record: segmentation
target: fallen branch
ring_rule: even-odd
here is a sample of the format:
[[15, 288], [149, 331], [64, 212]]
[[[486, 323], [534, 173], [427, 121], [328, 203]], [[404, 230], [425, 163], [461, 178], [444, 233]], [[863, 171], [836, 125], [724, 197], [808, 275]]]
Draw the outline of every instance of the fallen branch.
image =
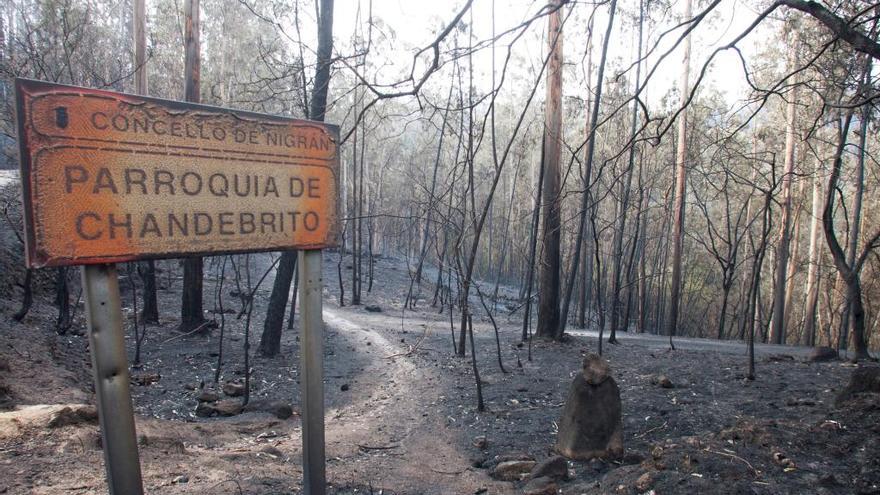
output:
[[668, 421], [663, 423], [663, 424], [645, 431], [641, 433], [634, 436], [636, 438], [640, 438], [645, 436], [653, 432], [666, 427], [668, 425]]
[[366, 451], [373, 450], [389, 450], [398, 448], [400, 444], [392, 444], [385, 446], [371, 446], [358, 444], [359, 448]]
[[751, 469], [753, 473], [756, 477], [760, 476], [759, 471], [751, 464], [745, 459], [737, 455], [723, 452], [715, 451], [706, 448], [705, 451], [711, 453], [728, 457], [736, 459], [744, 463]]
[[213, 322], [211, 321], [206, 321], [200, 325], [193, 330], [189, 332], [172, 337], [166, 340], [161, 342], [160, 345], [163, 345], [176, 339], [188, 336], [193, 334], [201, 330]]
[[422, 335], [418, 341], [414, 346], [410, 346], [409, 351], [400, 353], [393, 354], [388, 356], [385, 356], [384, 359], [391, 359], [397, 357], [409, 356], [413, 354], [420, 346], [428, 335], [428, 327], [426, 326]]

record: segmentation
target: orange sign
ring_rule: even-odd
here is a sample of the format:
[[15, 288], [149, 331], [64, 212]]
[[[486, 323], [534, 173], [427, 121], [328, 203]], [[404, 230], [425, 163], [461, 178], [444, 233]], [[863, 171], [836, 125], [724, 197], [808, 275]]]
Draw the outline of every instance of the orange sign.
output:
[[337, 216], [339, 155], [337, 150], [338, 128], [332, 125], [111, 92], [18, 79], [16, 85], [28, 266], [35, 267], [129, 261], [137, 259], [288, 249], [318, 249], [336, 245], [339, 222]]

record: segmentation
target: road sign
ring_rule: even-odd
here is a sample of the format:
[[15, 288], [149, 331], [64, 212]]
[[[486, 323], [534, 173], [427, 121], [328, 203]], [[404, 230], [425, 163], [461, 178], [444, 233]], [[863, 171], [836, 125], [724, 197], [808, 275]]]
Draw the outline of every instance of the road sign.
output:
[[325, 488], [321, 248], [336, 246], [339, 227], [337, 214], [339, 157], [337, 126], [112, 92], [17, 79], [16, 90], [25, 221], [26, 257], [29, 267], [82, 265], [86, 313], [110, 495], [139, 495], [143, 493], [124, 339], [116, 262], [163, 257], [299, 249], [301, 308], [301, 367], [304, 491], [310, 495], [324, 495]]
[[333, 125], [97, 90], [20, 79], [16, 80], [28, 264], [32, 267], [118, 262], [138, 259], [288, 249], [319, 249], [335, 245], [339, 227], [337, 215], [338, 128]]

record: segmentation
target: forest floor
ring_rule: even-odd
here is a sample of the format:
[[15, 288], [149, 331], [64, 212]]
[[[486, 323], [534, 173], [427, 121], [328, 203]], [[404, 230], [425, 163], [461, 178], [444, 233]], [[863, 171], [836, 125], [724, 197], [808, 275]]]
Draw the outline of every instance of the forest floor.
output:
[[[325, 255], [325, 383], [328, 492], [338, 494], [520, 494], [523, 482], [501, 482], [489, 476], [489, 468], [500, 458], [523, 455], [540, 461], [550, 456], [558, 418], [574, 373], [579, 372], [584, 354], [597, 351], [596, 334], [577, 330], [563, 343], [534, 342], [531, 351], [520, 344], [521, 318], [499, 310], [502, 373], [497, 357], [494, 330], [481, 310], [474, 319], [478, 362], [487, 411], [478, 412], [471, 360], [454, 357], [448, 316], [429, 306], [432, 291], [426, 282], [418, 310], [401, 311], [410, 279], [403, 261], [379, 257], [372, 291], [364, 290], [362, 306], [339, 306], [336, 254]], [[848, 382], [854, 366], [842, 361], [810, 363], [805, 348], [758, 345], [757, 380], [745, 380], [746, 348], [742, 343], [678, 339], [677, 351], [669, 351], [665, 338], [624, 333], [619, 344], [603, 347], [622, 394], [626, 456], [623, 461], [570, 462], [571, 479], [559, 485], [562, 493], [880, 493], [880, 398], [871, 395], [835, 408], [835, 396]], [[219, 344], [218, 329], [201, 336], [176, 333], [181, 273], [164, 261], [160, 280], [161, 325], [148, 327], [141, 365], [131, 371], [145, 492], [169, 494], [275, 494], [299, 492], [301, 479], [301, 426], [297, 413], [285, 421], [262, 411], [221, 418], [196, 417], [197, 396], [242, 378], [246, 318], [227, 313], [220, 384], [213, 383]], [[106, 493], [99, 430], [93, 417], [61, 414], [70, 424], [49, 426], [63, 408], [95, 403], [86, 337], [70, 333], [59, 337], [54, 331], [55, 308], [41, 298], [21, 324], [11, 320], [19, 301], [0, 302], [0, 494]], [[281, 400], [299, 408], [297, 330], [285, 330], [280, 357], [268, 359], [256, 353], [272, 275], [257, 290], [249, 337], [252, 347], [251, 401]], [[214, 310], [216, 265], [206, 263], [205, 310]], [[223, 304], [237, 313], [242, 303], [227, 283]], [[268, 264], [268, 255], [254, 256], [255, 282]], [[672, 389], [653, 384], [661, 373], [671, 379]], [[343, 264], [343, 275], [349, 283], [351, 269]], [[79, 305], [76, 327], [84, 327]], [[123, 303], [130, 306], [131, 294], [126, 290]], [[127, 337], [131, 357], [134, 338]], [[366, 311], [371, 304], [382, 311]]]

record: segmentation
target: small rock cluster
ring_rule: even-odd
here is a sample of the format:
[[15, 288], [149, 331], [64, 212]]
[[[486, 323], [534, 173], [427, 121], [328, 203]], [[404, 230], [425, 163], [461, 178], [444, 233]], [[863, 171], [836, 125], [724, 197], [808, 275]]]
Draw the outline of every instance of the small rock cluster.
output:
[[[271, 414], [282, 420], [290, 418], [294, 413], [292, 406], [284, 401], [263, 399], [251, 400], [245, 405], [240, 399], [222, 399], [218, 393], [208, 390], [202, 390], [196, 398], [198, 402], [195, 413], [198, 417], [210, 417], [219, 416], [224, 417], [235, 416], [245, 412], [263, 412]], [[245, 391], [243, 383], [229, 381], [222, 386], [222, 391], [226, 396], [235, 398], [243, 396]]]

